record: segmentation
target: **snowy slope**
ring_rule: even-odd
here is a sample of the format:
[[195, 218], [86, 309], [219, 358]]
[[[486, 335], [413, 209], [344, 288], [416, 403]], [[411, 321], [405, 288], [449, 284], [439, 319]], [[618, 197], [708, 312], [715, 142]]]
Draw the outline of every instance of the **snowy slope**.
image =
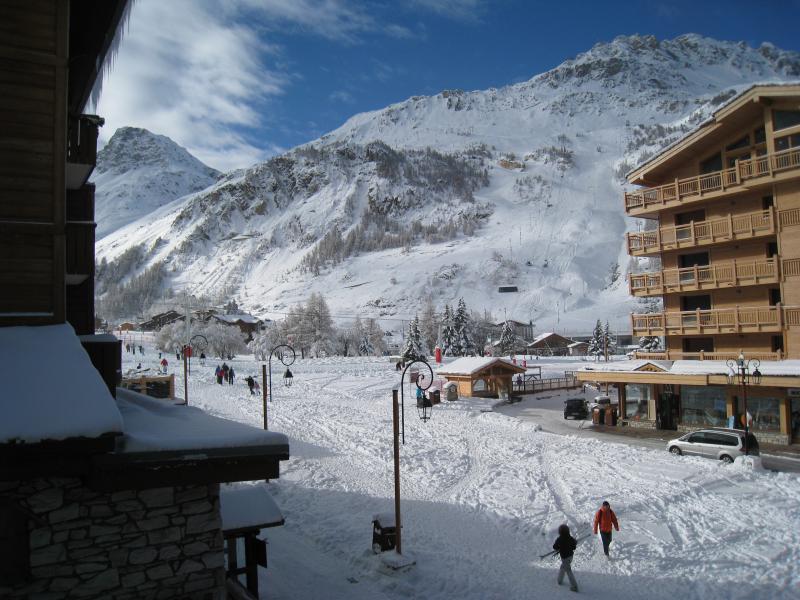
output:
[[[608, 319], [619, 332], [629, 330], [628, 315], [637, 302], [628, 296], [624, 272], [648, 267], [646, 260], [634, 261], [624, 254], [623, 233], [639, 225], [623, 216], [621, 175], [635, 164], [686, 133], [737, 92], [757, 82], [800, 79], [800, 55], [765, 45], [759, 48], [689, 35], [666, 41], [637, 36], [616, 38], [524, 83], [485, 91], [446, 91], [431, 97], [414, 97], [379, 111], [356, 115], [332, 133], [260, 165], [229, 174], [208, 190], [177, 200], [99, 242], [97, 256], [112, 261], [132, 246], [141, 245], [145, 258], [138, 270], [161, 261], [174, 273], [174, 283], [197, 292], [234, 294], [240, 305], [262, 316], [275, 317], [316, 290], [324, 294], [333, 314], [411, 318], [429, 294], [439, 307], [463, 296], [469, 308], [523, 321], [533, 319], [541, 330], [586, 334], [597, 318]], [[408, 240], [398, 244], [355, 244], [345, 238], [361, 225], [359, 240], [381, 228]], [[619, 262], [623, 277], [610, 286], [610, 265]], [[498, 294], [499, 285], [516, 285], [520, 292]], [[448, 235], [433, 235], [423, 227], [434, 225]], [[328, 233], [316, 260], [308, 258]], [[331, 239], [330, 231], [338, 231], [344, 240]]]
[[96, 184], [95, 211], [97, 226], [96, 235], [99, 240], [117, 229], [150, 213], [157, 208], [181, 196], [206, 188], [217, 179], [220, 173], [202, 163], [166, 136], [154, 134], [142, 128], [126, 127], [117, 130], [104, 148], [98, 152], [97, 166], [90, 181]]

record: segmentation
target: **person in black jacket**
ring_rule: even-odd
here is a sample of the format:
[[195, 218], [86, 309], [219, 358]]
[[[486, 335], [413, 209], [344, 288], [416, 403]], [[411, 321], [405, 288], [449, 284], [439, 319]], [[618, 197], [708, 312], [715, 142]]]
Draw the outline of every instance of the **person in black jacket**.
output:
[[557, 583], [561, 585], [566, 574], [569, 579], [571, 592], [578, 592], [577, 582], [571, 568], [571, 564], [574, 552], [577, 545], [576, 539], [571, 536], [568, 525], [561, 524], [558, 531], [559, 536], [553, 545], [553, 549], [559, 552], [561, 559], [561, 564], [557, 579]]

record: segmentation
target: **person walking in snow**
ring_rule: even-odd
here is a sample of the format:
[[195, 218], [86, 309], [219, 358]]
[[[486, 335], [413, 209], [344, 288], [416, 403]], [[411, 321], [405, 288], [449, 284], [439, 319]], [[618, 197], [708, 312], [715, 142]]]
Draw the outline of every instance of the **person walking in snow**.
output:
[[593, 533], [597, 534], [599, 530], [603, 545], [604, 554], [609, 557], [609, 547], [612, 541], [612, 526], [619, 532], [619, 527], [617, 518], [608, 501], [603, 501], [601, 508], [597, 512], [594, 519], [593, 529]]
[[161, 360], [160, 364], [162, 369], [162, 371], [165, 375], [167, 373], [168, 363], [167, 359], [165, 357]]
[[200, 355], [200, 360], [201, 366], [205, 366], [205, 362], [206, 358], [205, 354], [202, 351]]
[[568, 578], [570, 583], [570, 590], [574, 592], [578, 592], [578, 587], [577, 582], [571, 568], [571, 564], [577, 544], [577, 540], [571, 536], [569, 528], [567, 524], [561, 524], [558, 530], [559, 535], [552, 548], [560, 553], [561, 563], [557, 579], [558, 586], [562, 584], [565, 574]]
[[228, 373], [228, 382], [231, 386], [232, 385], [234, 384], [234, 380], [235, 374], [233, 367], [230, 367]]
[[229, 366], [224, 362], [223, 361], [222, 370], [223, 378], [227, 383], [228, 381]]
[[249, 376], [244, 379], [247, 384], [251, 395], [254, 395], [255, 393], [254, 389], [255, 385], [255, 381], [252, 376], [248, 375]]
[[219, 385], [221, 385], [223, 379], [224, 373], [221, 367], [218, 365], [215, 370], [215, 376]]

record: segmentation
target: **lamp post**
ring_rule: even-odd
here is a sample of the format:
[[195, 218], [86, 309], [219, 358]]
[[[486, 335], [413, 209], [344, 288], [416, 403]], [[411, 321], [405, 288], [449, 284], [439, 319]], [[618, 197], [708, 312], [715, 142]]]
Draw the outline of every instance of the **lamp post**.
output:
[[[424, 365], [429, 371], [431, 377], [424, 388], [421, 382], [425, 380], [425, 374], [418, 374], [414, 382], [418, 391], [422, 391], [422, 397], [418, 399], [417, 406], [420, 418], [424, 423], [431, 418], [432, 402], [423, 393], [430, 387], [433, 381], [433, 372], [431, 367], [425, 360], [414, 360], [406, 366], [401, 376], [400, 385], [400, 402], [398, 406], [398, 399], [397, 386], [392, 390], [393, 402], [392, 406], [393, 424], [394, 466], [395, 494], [395, 530], [396, 542], [395, 546], [397, 554], [402, 554], [400, 494], [399, 445], [401, 436], [404, 445], [404, 383], [406, 371], [413, 365], [419, 363]], [[402, 423], [402, 434], [400, 430], [400, 419]]]
[[751, 382], [756, 385], [760, 384], [762, 375], [759, 370], [760, 362], [758, 359], [752, 359], [746, 360], [742, 351], [736, 360], [728, 359], [726, 363], [729, 369], [728, 382], [732, 385], [737, 383], [741, 386], [742, 390], [745, 432], [744, 449], [746, 457], [749, 452], [749, 446], [748, 442], [749, 432], [749, 415], [747, 405], [747, 387]]
[[262, 370], [263, 390], [262, 395], [264, 422], [264, 430], [268, 429], [267, 410], [267, 397], [272, 403], [272, 387], [271, 360], [278, 350], [284, 349], [278, 356], [281, 363], [287, 367], [284, 377], [284, 382], [287, 387], [290, 386], [293, 380], [293, 376], [288, 367], [294, 363], [296, 358], [296, 354], [294, 348], [287, 344], [281, 344], [272, 348], [269, 352], [269, 356], [266, 367], [262, 365]]

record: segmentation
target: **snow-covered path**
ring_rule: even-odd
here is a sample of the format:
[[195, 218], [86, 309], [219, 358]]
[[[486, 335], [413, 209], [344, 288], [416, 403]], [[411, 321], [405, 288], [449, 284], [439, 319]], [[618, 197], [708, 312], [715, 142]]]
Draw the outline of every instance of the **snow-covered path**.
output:
[[[406, 405], [406, 444], [400, 448], [404, 552], [413, 554], [418, 564], [406, 573], [389, 572], [370, 550], [372, 514], [393, 511], [391, 390], [399, 379], [388, 359], [331, 359], [297, 360], [293, 387], [276, 386], [269, 410], [270, 427], [290, 436], [291, 459], [281, 465], [281, 477], [267, 486], [287, 517], [281, 532], [265, 532], [270, 541], [270, 568], [262, 574], [262, 598], [425, 598], [510, 599], [551, 596], [568, 589], [555, 586], [557, 559], [539, 560], [538, 556], [550, 550], [559, 523], [579, 527], [590, 520], [602, 500], [608, 499], [620, 518], [621, 532], [614, 537], [611, 562], [607, 562], [593, 537], [580, 545], [573, 565], [582, 593], [594, 598], [800, 598], [800, 479], [795, 474], [751, 472], [709, 461], [587, 438], [544, 433], [531, 423], [490, 412], [491, 401], [468, 400], [437, 405], [431, 422], [421, 423], [412, 400]], [[242, 379], [261, 372], [251, 358], [234, 359], [238, 382], [232, 386], [214, 384], [212, 374], [216, 362], [194, 366], [190, 382], [190, 402], [216, 414], [258, 426], [262, 421], [260, 398], [251, 397]], [[282, 372], [272, 364], [278, 385]]]

